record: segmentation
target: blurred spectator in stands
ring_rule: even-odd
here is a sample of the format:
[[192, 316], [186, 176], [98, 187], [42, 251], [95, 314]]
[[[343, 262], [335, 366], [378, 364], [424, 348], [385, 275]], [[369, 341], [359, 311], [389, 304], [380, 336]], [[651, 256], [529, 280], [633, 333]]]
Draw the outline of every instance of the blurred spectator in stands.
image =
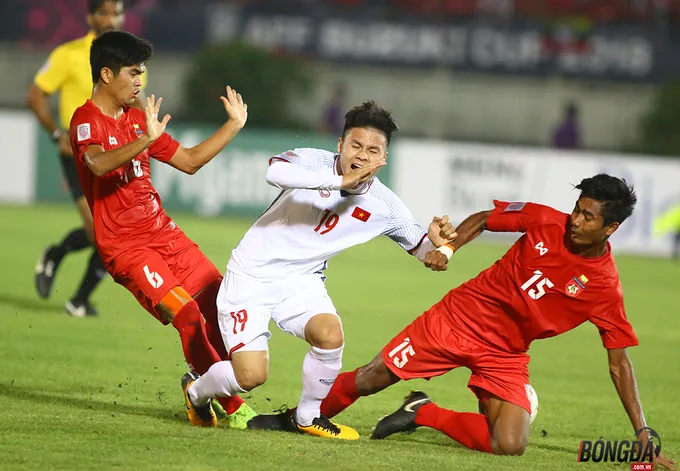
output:
[[565, 107], [563, 119], [562, 120], [553, 131], [552, 142], [553, 147], [563, 149], [577, 149], [581, 148], [581, 133], [579, 119], [579, 111], [578, 106], [574, 103], [568, 103]]
[[331, 98], [324, 110], [322, 122], [322, 131], [338, 135], [342, 132], [344, 124], [345, 94], [345, 88], [343, 84], [337, 84], [334, 90]]
[[477, 0], [476, 5], [477, 13], [483, 15], [492, 15], [501, 18], [510, 19], [514, 13], [514, 0]]

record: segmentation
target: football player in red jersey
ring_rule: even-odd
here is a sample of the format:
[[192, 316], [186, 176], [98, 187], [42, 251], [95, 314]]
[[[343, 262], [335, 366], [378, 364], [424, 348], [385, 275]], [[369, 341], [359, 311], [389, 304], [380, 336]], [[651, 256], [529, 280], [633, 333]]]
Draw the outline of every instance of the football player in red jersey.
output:
[[[638, 341], [626, 317], [621, 286], [608, 239], [632, 213], [636, 202], [635, 192], [625, 181], [612, 176], [601, 174], [583, 180], [576, 188], [582, 191], [570, 215], [540, 204], [494, 202], [495, 209], [472, 215], [456, 228], [455, 252], [486, 230], [494, 232], [519, 232], [524, 233], [500, 260], [471, 280], [452, 290], [393, 339], [369, 364], [339, 376], [321, 406], [322, 414], [330, 418], [347, 408], [360, 397], [374, 394], [401, 380], [435, 377], [464, 366], [472, 371], [468, 386], [479, 399], [481, 413], [459, 412], [438, 407], [421, 390], [412, 393], [398, 410], [378, 423], [371, 438], [378, 439], [424, 426], [439, 430], [468, 448], [495, 454], [522, 455], [527, 445], [531, 411], [527, 352], [532, 341], [562, 334], [589, 320], [597, 327], [608, 353], [610, 374], [635, 431], [646, 426], [632, 365], [625, 348], [638, 345]], [[431, 251], [425, 261], [426, 266], [446, 267], [449, 258], [439, 251]], [[250, 421], [250, 428], [276, 428], [275, 416], [262, 415]], [[660, 454], [655, 461], [672, 470], [674, 462]], [[651, 438], [645, 433], [639, 437], [643, 441]]]
[[[70, 134], [80, 182], [93, 216], [96, 246], [107, 269], [116, 282], [128, 289], [145, 309], [165, 325], [171, 323], [179, 331], [185, 358], [191, 368], [202, 374], [226, 354], [217, 323], [216, 297], [222, 277], [220, 272], [165, 212], [150, 177], [150, 158], [156, 159], [188, 174], [194, 174], [209, 162], [233, 140], [247, 121], [247, 107], [241, 96], [229, 87], [221, 98], [229, 119], [210, 137], [195, 147], [185, 148], [164, 131], [171, 116], [165, 115], [160, 122], [158, 116], [162, 98], [149, 97], [144, 111], [131, 107], [141, 90], [141, 79], [153, 50], [149, 43], [129, 33], [112, 30], [94, 39], [90, 52], [93, 86], [92, 98], [74, 112], [70, 125]], [[219, 399], [229, 416], [230, 425], [242, 428], [254, 413], [238, 396]], [[193, 425], [217, 426], [216, 417], [211, 405], [195, 408], [185, 394], [187, 413]], [[198, 376], [189, 372], [182, 380], [184, 391]]]

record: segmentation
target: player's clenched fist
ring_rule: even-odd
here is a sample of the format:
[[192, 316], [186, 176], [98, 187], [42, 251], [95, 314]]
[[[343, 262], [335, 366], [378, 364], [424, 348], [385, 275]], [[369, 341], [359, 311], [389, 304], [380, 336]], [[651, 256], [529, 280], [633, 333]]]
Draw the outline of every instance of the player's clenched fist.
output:
[[247, 109], [247, 104], [243, 102], [242, 96], [229, 86], [226, 86], [226, 96], [222, 96], [220, 97], [231, 122], [238, 125], [242, 128], [246, 123], [248, 114]]
[[435, 216], [428, 228], [428, 237], [435, 247], [440, 247], [455, 240], [457, 234], [453, 226], [449, 221], [449, 217], [446, 215], [441, 218]]
[[448, 262], [449, 260], [447, 256], [441, 252], [436, 250], [426, 253], [424, 261], [425, 266], [429, 268], [434, 271], [446, 271], [448, 267]]

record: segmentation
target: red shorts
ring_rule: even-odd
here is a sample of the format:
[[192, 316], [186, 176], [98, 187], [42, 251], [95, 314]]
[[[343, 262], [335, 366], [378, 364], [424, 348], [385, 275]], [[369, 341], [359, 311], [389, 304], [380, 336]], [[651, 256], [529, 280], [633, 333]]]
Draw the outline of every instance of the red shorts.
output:
[[194, 296], [211, 283], [222, 276], [215, 266], [183, 232], [175, 230], [167, 234], [162, 234], [151, 243], [144, 244], [117, 255], [109, 264], [107, 268], [114, 280], [131, 292], [145, 309], [166, 326], [169, 321], [163, 320], [155, 308], [174, 287], [181, 286], [189, 295]]
[[416, 319], [399, 334], [390, 341], [382, 351], [382, 359], [389, 369], [402, 380], [418, 379], [429, 379], [443, 374], [460, 367], [466, 367], [472, 372], [468, 386], [475, 395], [483, 402], [490, 397], [488, 393], [523, 408], [531, 414], [530, 402], [527, 396], [526, 387], [529, 383], [528, 365], [529, 355], [522, 353], [509, 353], [493, 349], [473, 341], [453, 328], [446, 321], [448, 314], [445, 307], [438, 303]]

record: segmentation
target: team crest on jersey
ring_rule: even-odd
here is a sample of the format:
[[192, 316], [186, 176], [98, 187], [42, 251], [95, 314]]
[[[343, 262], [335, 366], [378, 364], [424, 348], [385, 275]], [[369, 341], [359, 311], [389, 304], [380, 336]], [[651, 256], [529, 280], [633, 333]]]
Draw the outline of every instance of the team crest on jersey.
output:
[[527, 204], [524, 202], [515, 202], [507, 205], [504, 211], [505, 212], [517, 211], [521, 211], [524, 207]]
[[320, 192], [319, 193], [322, 198], [329, 198], [331, 193], [327, 190], [323, 189], [318, 191]]
[[77, 127], [77, 132], [78, 140], [79, 142], [91, 138], [91, 130], [90, 123], [82, 123], [84, 124], [79, 124]]
[[572, 297], [576, 297], [576, 296], [580, 295], [585, 288], [588, 281], [588, 278], [584, 275], [579, 275], [581, 276], [575, 277], [568, 282], [565, 288], [566, 294]]

